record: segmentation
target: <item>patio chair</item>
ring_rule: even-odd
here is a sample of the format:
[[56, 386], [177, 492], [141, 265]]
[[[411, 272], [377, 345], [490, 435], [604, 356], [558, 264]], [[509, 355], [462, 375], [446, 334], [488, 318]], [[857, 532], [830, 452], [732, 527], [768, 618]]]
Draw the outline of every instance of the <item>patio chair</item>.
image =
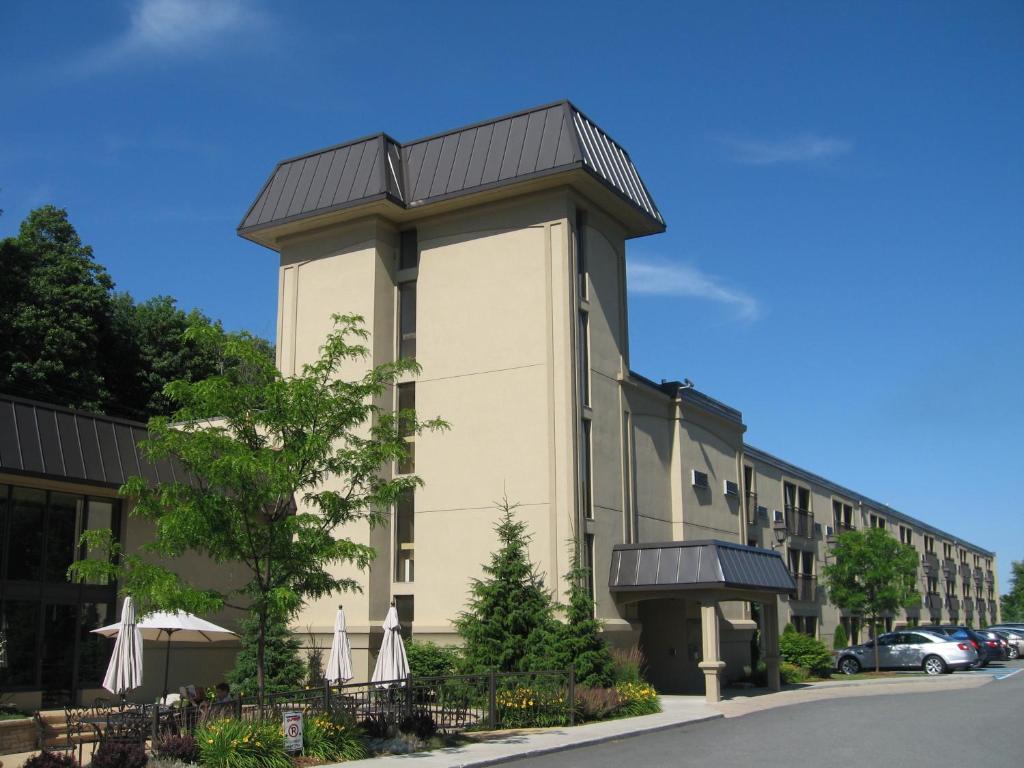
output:
[[77, 752], [78, 763], [82, 765], [83, 751], [85, 743], [96, 743], [100, 737], [100, 731], [97, 723], [93, 722], [96, 716], [95, 712], [88, 707], [64, 707], [66, 728], [66, 745], [63, 750], [69, 754]]

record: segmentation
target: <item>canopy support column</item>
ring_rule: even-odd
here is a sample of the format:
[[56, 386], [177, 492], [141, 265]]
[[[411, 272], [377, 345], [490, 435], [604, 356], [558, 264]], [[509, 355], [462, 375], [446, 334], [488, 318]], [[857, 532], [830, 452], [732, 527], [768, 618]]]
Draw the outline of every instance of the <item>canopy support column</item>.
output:
[[764, 635], [762, 639], [764, 654], [763, 659], [766, 665], [767, 681], [767, 686], [770, 691], [777, 692], [781, 689], [780, 671], [779, 636], [778, 605], [777, 597], [773, 595], [770, 600], [765, 601], [762, 605], [763, 623], [762, 631]]
[[720, 616], [719, 604], [717, 600], [701, 600], [701, 615], [703, 646], [703, 659], [698, 666], [705, 674], [705, 698], [708, 703], [715, 703], [721, 700], [721, 675], [726, 665], [721, 659], [720, 646], [720, 632], [719, 628]]

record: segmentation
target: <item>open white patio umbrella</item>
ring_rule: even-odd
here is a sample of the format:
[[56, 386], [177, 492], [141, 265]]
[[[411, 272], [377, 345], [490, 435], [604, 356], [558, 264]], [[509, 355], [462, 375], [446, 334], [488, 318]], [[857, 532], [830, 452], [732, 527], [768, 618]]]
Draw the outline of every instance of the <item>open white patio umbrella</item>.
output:
[[[166, 640], [167, 647], [163, 694], [166, 698], [168, 680], [171, 642], [208, 643], [230, 641], [238, 638], [236, 633], [183, 611], [167, 612], [158, 611], [148, 614], [134, 624], [136, 633], [144, 640], [160, 641]], [[122, 622], [97, 629], [92, 632], [108, 637], [118, 637], [115, 647], [115, 657], [121, 640], [121, 629], [124, 618], [122, 615]], [[141, 666], [142, 650], [140, 641], [138, 650], [139, 666], [139, 682], [130, 687], [136, 687], [141, 684]], [[104, 687], [113, 692], [112, 688], [104, 683]], [[126, 608], [130, 599], [126, 598]]]
[[403, 641], [400, 632], [401, 626], [398, 619], [397, 609], [393, 604], [389, 610], [383, 625], [384, 635], [382, 643], [371, 679], [374, 683], [404, 679], [409, 675], [409, 667]]
[[335, 622], [332, 644], [325, 672], [325, 680], [336, 683], [344, 683], [353, 678], [351, 652], [351, 645], [347, 634], [345, 614], [343, 608], [339, 606]]
[[136, 621], [134, 604], [131, 597], [126, 597], [123, 603], [120, 622], [107, 628], [114, 630], [104, 636], [117, 637], [103, 683], [105, 689], [117, 695], [123, 695], [128, 691], [141, 686], [143, 678], [143, 652], [142, 637]]

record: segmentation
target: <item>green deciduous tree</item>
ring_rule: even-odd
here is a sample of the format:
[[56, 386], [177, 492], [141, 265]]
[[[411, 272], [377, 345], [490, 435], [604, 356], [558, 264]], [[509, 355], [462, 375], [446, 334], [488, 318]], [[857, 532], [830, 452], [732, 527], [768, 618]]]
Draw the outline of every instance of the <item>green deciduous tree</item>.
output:
[[[381, 406], [397, 378], [420, 371], [414, 360], [384, 363], [351, 380], [343, 375], [365, 364], [368, 335], [358, 315], [335, 316], [335, 329], [326, 339], [319, 358], [290, 379], [280, 375], [259, 339], [202, 322], [190, 327], [186, 337], [216, 356], [221, 373], [197, 382], [175, 381], [163, 393], [177, 406], [172, 418], [153, 417], [144, 449], [151, 461], [175, 459], [189, 471], [192, 480], [151, 484], [138, 477], [127, 480], [120, 492], [136, 501], [130, 514], [154, 523], [154, 536], [138, 553], [121, 551], [107, 531], [89, 531], [82, 540], [97, 555], [72, 566], [73, 578], [117, 577], [122, 589], [136, 599], [142, 612], [154, 608], [210, 612], [228, 606], [248, 608], [256, 624], [256, 670], [258, 695], [265, 690], [265, 647], [267, 627], [288, 621], [306, 601], [360, 588], [354, 577], [338, 574], [344, 564], [363, 570], [376, 554], [371, 548], [343, 536], [342, 527], [357, 521], [379, 522], [400, 494], [421, 484], [415, 475], [388, 479], [381, 470], [406, 456], [403, 432], [445, 428], [439, 419], [420, 423], [411, 412], [402, 411], [402, 425], [390, 408]], [[201, 583], [202, 568], [184, 576], [171, 570], [166, 562], [191, 551], [245, 575], [238, 588], [217, 588]], [[112, 564], [102, 554], [116, 555]]]
[[605, 687], [613, 684], [614, 662], [606, 642], [601, 635], [601, 624], [595, 617], [595, 604], [588, 587], [590, 572], [581, 562], [578, 547], [574, 547], [569, 571], [565, 577], [569, 584], [567, 595], [568, 602], [565, 608], [565, 622], [558, 627], [554, 657], [555, 666], [559, 669], [574, 668], [577, 682], [586, 687]]
[[488, 564], [483, 566], [485, 578], [472, 581], [468, 607], [455, 621], [456, 628], [464, 640], [463, 663], [467, 672], [484, 672], [491, 669], [501, 672], [534, 671], [550, 668], [557, 629], [552, 598], [536, 568], [529, 558], [528, 547], [530, 539], [525, 523], [515, 518], [515, 507], [506, 499], [496, 505], [503, 514], [496, 527], [499, 545]]
[[1011, 566], [1011, 580], [1008, 592], [1001, 596], [1001, 616], [1003, 622], [1024, 622], [1024, 561], [1012, 561]]
[[[920, 606], [920, 595], [917, 590], [917, 572], [919, 556], [914, 548], [898, 541], [881, 528], [871, 528], [866, 531], [849, 531], [840, 535], [833, 551], [833, 562], [824, 568], [825, 581], [832, 605], [869, 621], [877, 638], [877, 626], [879, 619], [900, 609]], [[875, 649], [875, 667], [879, 667], [877, 643]]]
[[[264, 640], [264, 693], [293, 690], [302, 685], [307, 669], [300, 655], [301, 642], [284, 622], [277, 621], [267, 625]], [[259, 625], [251, 616], [242, 621], [241, 632], [241, 648], [236, 656], [234, 668], [227, 674], [227, 680], [236, 694], [252, 695], [259, 690], [258, 672]]]

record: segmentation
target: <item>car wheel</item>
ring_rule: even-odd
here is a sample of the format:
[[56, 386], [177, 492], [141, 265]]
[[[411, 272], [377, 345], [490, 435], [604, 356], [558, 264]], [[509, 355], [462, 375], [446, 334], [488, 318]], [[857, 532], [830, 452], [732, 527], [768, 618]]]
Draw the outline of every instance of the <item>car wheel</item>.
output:
[[1008, 659], [1013, 660], [1020, 658], [1020, 650], [1015, 646], [1013, 646], [1008, 649]]
[[853, 675], [859, 673], [861, 669], [859, 662], [855, 658], [847, 656], [843, 658], [839, 663], [838, 667], [840, 672], [847, 675]]
[[934, 655], [930, 655], [923, 660], [923, 669], [926, 674], [931, 675], [936, 675], [943, 674], [946, 670], [946, 665], [944, 661], [941, 657]]

